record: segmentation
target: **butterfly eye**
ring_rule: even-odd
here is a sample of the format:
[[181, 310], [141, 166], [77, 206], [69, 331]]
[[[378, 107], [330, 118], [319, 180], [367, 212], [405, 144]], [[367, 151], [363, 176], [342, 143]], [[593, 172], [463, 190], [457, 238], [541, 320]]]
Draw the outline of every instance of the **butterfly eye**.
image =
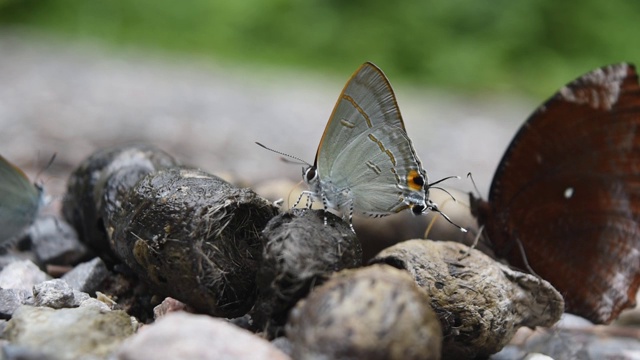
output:
[[414, 205], [411, 209], [414, 214], [417, 215], [422, 214], [425, 210], [425, 206], [423, 205]]
[[310, 166], [312, 167], [307, 168], [304, 175], [305, 181], [309, 183], [310, 182], [314, 180], [317, 176], [317, 172], [315, 167], [314, 166]]

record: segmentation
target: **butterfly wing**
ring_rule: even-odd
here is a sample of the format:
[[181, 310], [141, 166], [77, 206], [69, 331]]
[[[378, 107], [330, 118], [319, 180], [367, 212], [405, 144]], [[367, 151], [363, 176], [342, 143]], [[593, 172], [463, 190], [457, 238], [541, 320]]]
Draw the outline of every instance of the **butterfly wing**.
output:
[[7, 161], [4, 157], [0, 156], [0, 246], [6, 243], [26, 229], [32, 223], [36, 216], [40, 201], [40, 191], [32, 184], [24, 173], [18, 168]]
[[426, 175], [406, 133], [394, 93], [388, 81], [380, 69], [370, 63], [366, 63], [358, 69], [347, 83], [338, 100], [323, 135], [316, 157], [316, 163], [324, 189], [350, 190], [355, 212], [371, 216], [381, 216], [400, 211], [414, 204], [424, 205], [426, 196], [423, 186], [427, 181]]
[[640, 282], [640, 89], [633, 65], [619, 64], [596, 69], [564, 87], [534, 113], [517, 133], [500, 163], [491, 186], [489, 204], [480, 209], [479, 221], [486, 223], [488, 235], [497, 253], [507, 258], [511, 264], [525, 268], [517, 242], [522, 244], [529, 265], [535, 272], [555, 286], [565, 297], [567, 310], [599, 323], [607, 323], [616, 317], [622, 309], [633, 305]]
[[390, 84], [380, 69], [371, 63], [367, 62], [360, 67], [351, 77], [345, 86], [335, 106], [325, 129], [316, 154], [316, 165], [321, 174], [332, 168], [339, 152], [352, 142], [356, 137], [377, 125], [385, 124], [391, 127], [396, 127], [405, 131], [404, 124], [401, 117], [397, 103]]

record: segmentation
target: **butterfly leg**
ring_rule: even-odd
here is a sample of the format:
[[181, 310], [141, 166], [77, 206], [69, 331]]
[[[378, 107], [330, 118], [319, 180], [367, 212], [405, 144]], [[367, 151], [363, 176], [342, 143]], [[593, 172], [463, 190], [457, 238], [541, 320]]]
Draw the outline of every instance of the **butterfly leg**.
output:
[[313, 193], [309, 191], [302, 191], [297, 200], [293, 205], [292, 208], [296, 208], [300, 202], [303, 196], [307, 196], [306, 204], [306, 208], [311, 208], [313, 202], [312, 197]]
[[348, 222], [351, 230], [355, 235], [355, 231], [353, 225], [353, 216], [354, 206], [353, 201], [352, 199], [349, 203], [349, 209]]
[[323, 192], [321, 196], [323, 204], [324, 218], [324, 224], [326, 227], [327, 223], [327, 218], [326, 214], [328, 210], [328, 201], [325, 193]]
[[[347, 189], [343, 191], [343, 195], [345, 199], [345, 206], [347, 202], [349, 204], [348, 208], [349, 210], [347, 219], [351, 230], [354, 234], [355, 233], [354, 226], [353, 228], [353, 224], [354, 202], [353, 197], [350, 189]], [[343, 220], [345, 215], [343, 211]]]

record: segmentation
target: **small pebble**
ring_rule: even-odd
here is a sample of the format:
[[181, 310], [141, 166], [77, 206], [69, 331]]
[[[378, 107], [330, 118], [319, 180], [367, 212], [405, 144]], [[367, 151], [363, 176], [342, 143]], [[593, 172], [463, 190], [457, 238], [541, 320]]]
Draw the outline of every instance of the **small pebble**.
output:
[[86, 246], [79, 241], [77, 234], [73, 227], [64, 221], [53, 216], [39, 217], [29, 229], [29, 236], [31, 240], [33, 250], [39, 263], [44, 264], [69, 265], [77, 263], [78, 261], [87, 256], [89, 251]]
[[291, 360], [288, 356], [264, 339], [223, 320], [204, 315], [196, 315], [183, 312], [173, 312], [163, 317], [153, 324], [146, 326], [139, 332], [124, 343], [115, 355], [115, 359], [124, 360], [172, 359], [199, 359], [260, 360]]
[[67, 282], [61, 279], [55, 279], [43, 282], [33, 287], [34, 300], [35, 306], [43, 306], [57, 309], [75, 307], [77, 303], [75, 297], [73, 289], [67, 284]]
[[103, 260], [97, 257], [89, 261], [78, 265], [62, 277], [73, 289], [91, 294], [95, 292], [108, 277], [110, 273]]
[[32, 305], [34, 302], [33, 293], [31, 290], [17, 289], [0, 289], [0, 318], [5, 319], [9, 319], [12, 315], [15, 310], [22, 305]]
[[111, 311], [105, 312], [95, 307], [84, 307], [65, 309], [54, 309], [46, 307], [34, 307], [24, 305], [15, 311], [2, 336], [9, 341], [14, 349], [22, 349], [43, 355], [37, 359], [104, 359], [118, 347], [123, 340], [132, 335], [137, 330], [137, 325], [128, 314], [122, 311]]
[[47, 280], [49, 277], [45, 272], [41, 271], [39, 267], [30, 260], [14, 261], [6, 266], [0, 272], [0, 288], [7, 289], [21, 289], [29, 291], [32, 291], [33, 286]]
[[178, 311], [184, 311], [187, 307], [187, 305], [183, 303], [178, 300], [168, 297], [163, 300], [161, 304], [157, 305], [153, 310], [154, 314], [154, 319], [157, 320], [162, 317], [170, 313]]

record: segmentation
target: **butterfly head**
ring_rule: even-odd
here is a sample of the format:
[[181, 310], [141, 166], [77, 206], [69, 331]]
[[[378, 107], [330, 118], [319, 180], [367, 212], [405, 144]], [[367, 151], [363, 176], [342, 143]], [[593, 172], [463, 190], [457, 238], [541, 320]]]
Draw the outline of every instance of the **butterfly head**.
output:
[[419, 171], [415, 170], [410, 170], [406, 177], [406, 189], [413, 194], [421, 194], [418, 196], [412, 195], [405, 198], [409, 204], [408, 204], [413, 214], [417, 215], [425, 213], [431, 209], [430, 202], [428, 201], [429, 197], [429, 184], [427, 184], [427, 178], [425, 170], [420, 169]]
[[314, 183], [318, 182], [318, 174], [316, 166], [311, 165], [313, 166], [309, 166], [305, 169], [304, 167], [302, 173], [304, 181], [309, 185], [313, 185]]

